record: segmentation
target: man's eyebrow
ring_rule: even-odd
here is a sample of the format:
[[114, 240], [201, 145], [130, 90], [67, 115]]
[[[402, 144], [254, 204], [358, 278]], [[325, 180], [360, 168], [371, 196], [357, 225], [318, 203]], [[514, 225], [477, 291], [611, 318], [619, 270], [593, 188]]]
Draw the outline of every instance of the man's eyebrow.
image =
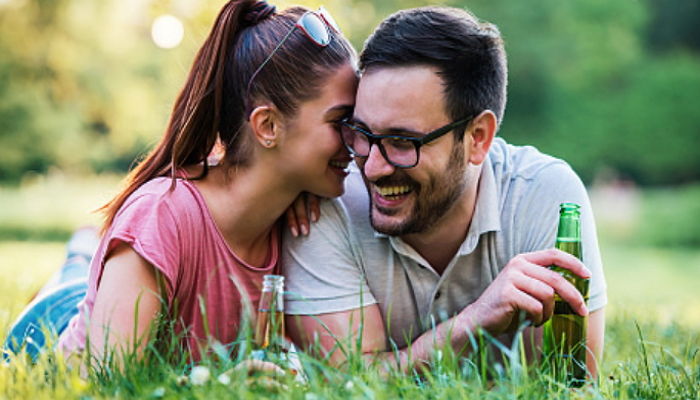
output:
[[[388, 128], [374, 131], [376, 130], [371, 130], [376, 133], [380, 133], [386, 135], [393, 135], [406, 136], [406, 134], [418, 136], [423, 136], [426, 134], [423, 132], [408, 128], [402, 127], [392, 127]], [[360, 119], [353, 116], [350, 120], [354, 124], [363, 126], [369, 128], [367, 124]]]

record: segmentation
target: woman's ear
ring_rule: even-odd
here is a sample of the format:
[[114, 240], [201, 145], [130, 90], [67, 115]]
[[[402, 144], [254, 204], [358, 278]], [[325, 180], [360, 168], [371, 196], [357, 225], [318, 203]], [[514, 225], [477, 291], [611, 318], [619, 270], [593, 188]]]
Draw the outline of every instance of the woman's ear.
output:
[[483, 163], [487, 155], [498, 127], [498, 123], [496, 115], [490, 110], [486, 110], [473, 119], [467, 130], [470, 140], [464, 140], [467, 147], [468, 160], [470, 164], [479, 165]]
[[249, 117], [249, 121], [255, 140], [261, 145], [266, 148], [273, 148], [276, 146], [279, 139], [279, 121], [278, 114], [275, 108], [267, 105], [263, 105], [254, 108]]

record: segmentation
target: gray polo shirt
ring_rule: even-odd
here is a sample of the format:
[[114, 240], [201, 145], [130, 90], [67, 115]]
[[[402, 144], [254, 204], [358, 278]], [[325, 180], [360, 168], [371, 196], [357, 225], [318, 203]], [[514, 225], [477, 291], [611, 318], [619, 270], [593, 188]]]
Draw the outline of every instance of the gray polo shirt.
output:
[[606, 288], [590, 203], [582, 182], [564, 161], [542, 154], [532, 147], [516, 147], [496, 137], [482, 169], [475, 211], [467, 236], [442, 275], [438, 274], [421, 255], [398, 237], [392, 237], [373, 231], [369, 221], [369, 198], [359, 170], [354, 165], [346, 181], [346, 193], [340, 198], [322, 202], [320, 220], [312, 225], [309, 237], [294, 238], [287, 233], [283, 243], [283, 267], [289, 294], [286, 298], [285, 310], [288, 314], [313, 315], [350, 310], [377, 303], [384, 319], [388, 338], [401, 348], [437, 323], [451, 317], [478, 298], [509, 260], [518, 254], [554, 247], [560, 205], [563, 201], [581, 204], [584, 263], [592, 272], [588, 306], [591, 311], [602, 308], [606, 303]]

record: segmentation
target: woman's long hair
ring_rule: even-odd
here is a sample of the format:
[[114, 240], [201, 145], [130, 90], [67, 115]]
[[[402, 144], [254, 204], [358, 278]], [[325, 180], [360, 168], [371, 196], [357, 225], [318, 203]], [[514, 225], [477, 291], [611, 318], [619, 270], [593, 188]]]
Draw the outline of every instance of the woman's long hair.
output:
[[130, 195], [142, 185], [155, 177], [168, 176], [173, 178], [173, 186], [179, 169], [186, 166], [199, 164], [203, 165], [201, 174], [191, 179], [202, 179], [208, 172], [207, 159], [218, 140], [224, 147], [224, 162], [230, 165], [245, 165], [250, 155], [243, 133], [247, 123], [246, 108], [258, 101], [268, 101], [275, 105], [283, 115], [292, 116], [300, 103], [317, 95], [323, 82], [335, 68], [355, 60], [356, 53], [345, 37], [332, 32], [333, 38], [329, 45], [321, 49], [297, 29], [259, 72], [247, 93], [249, 81], [254, 72], [263, 62], [306, 10], [300, 7], [289, 8], [280, 13], [274, 13], [274, 7], [263, 1], [247, 0], [233, 0], [226, 3], [220, 12], [209, 35], [196, 56], [184, 86], [177, 98], [166, 131], [157, 146], [127, 175], [124, 189], [101, 209], [105, 215], [103, 232], [111, 225], [117, 213]]

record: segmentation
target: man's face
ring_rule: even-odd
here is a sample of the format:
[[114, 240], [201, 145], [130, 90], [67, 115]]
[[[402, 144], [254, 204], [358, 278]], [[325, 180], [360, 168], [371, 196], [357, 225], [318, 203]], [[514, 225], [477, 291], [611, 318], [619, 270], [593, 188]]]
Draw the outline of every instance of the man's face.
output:
[[[356, 159], [360, 168], [370, 196], [370, 219], [375, 230], [390, 235], [402, 235], [429, 231], [451, 209], [464, 192], [466, 184], [466, 163], [464, 142], [455, 140], [451, 132], [421, 147], [419, 163], [414, 168], [403, 169], [392, 166], [383, 156], [375, 144], [366, 159]], [[433, 68], [422, 66], [381, 68], [367, 71], [360, 80], [354, 114], [355, 122], [377, 134], [419, 136], [452, 122], [446, 114], [442, 81]]]

